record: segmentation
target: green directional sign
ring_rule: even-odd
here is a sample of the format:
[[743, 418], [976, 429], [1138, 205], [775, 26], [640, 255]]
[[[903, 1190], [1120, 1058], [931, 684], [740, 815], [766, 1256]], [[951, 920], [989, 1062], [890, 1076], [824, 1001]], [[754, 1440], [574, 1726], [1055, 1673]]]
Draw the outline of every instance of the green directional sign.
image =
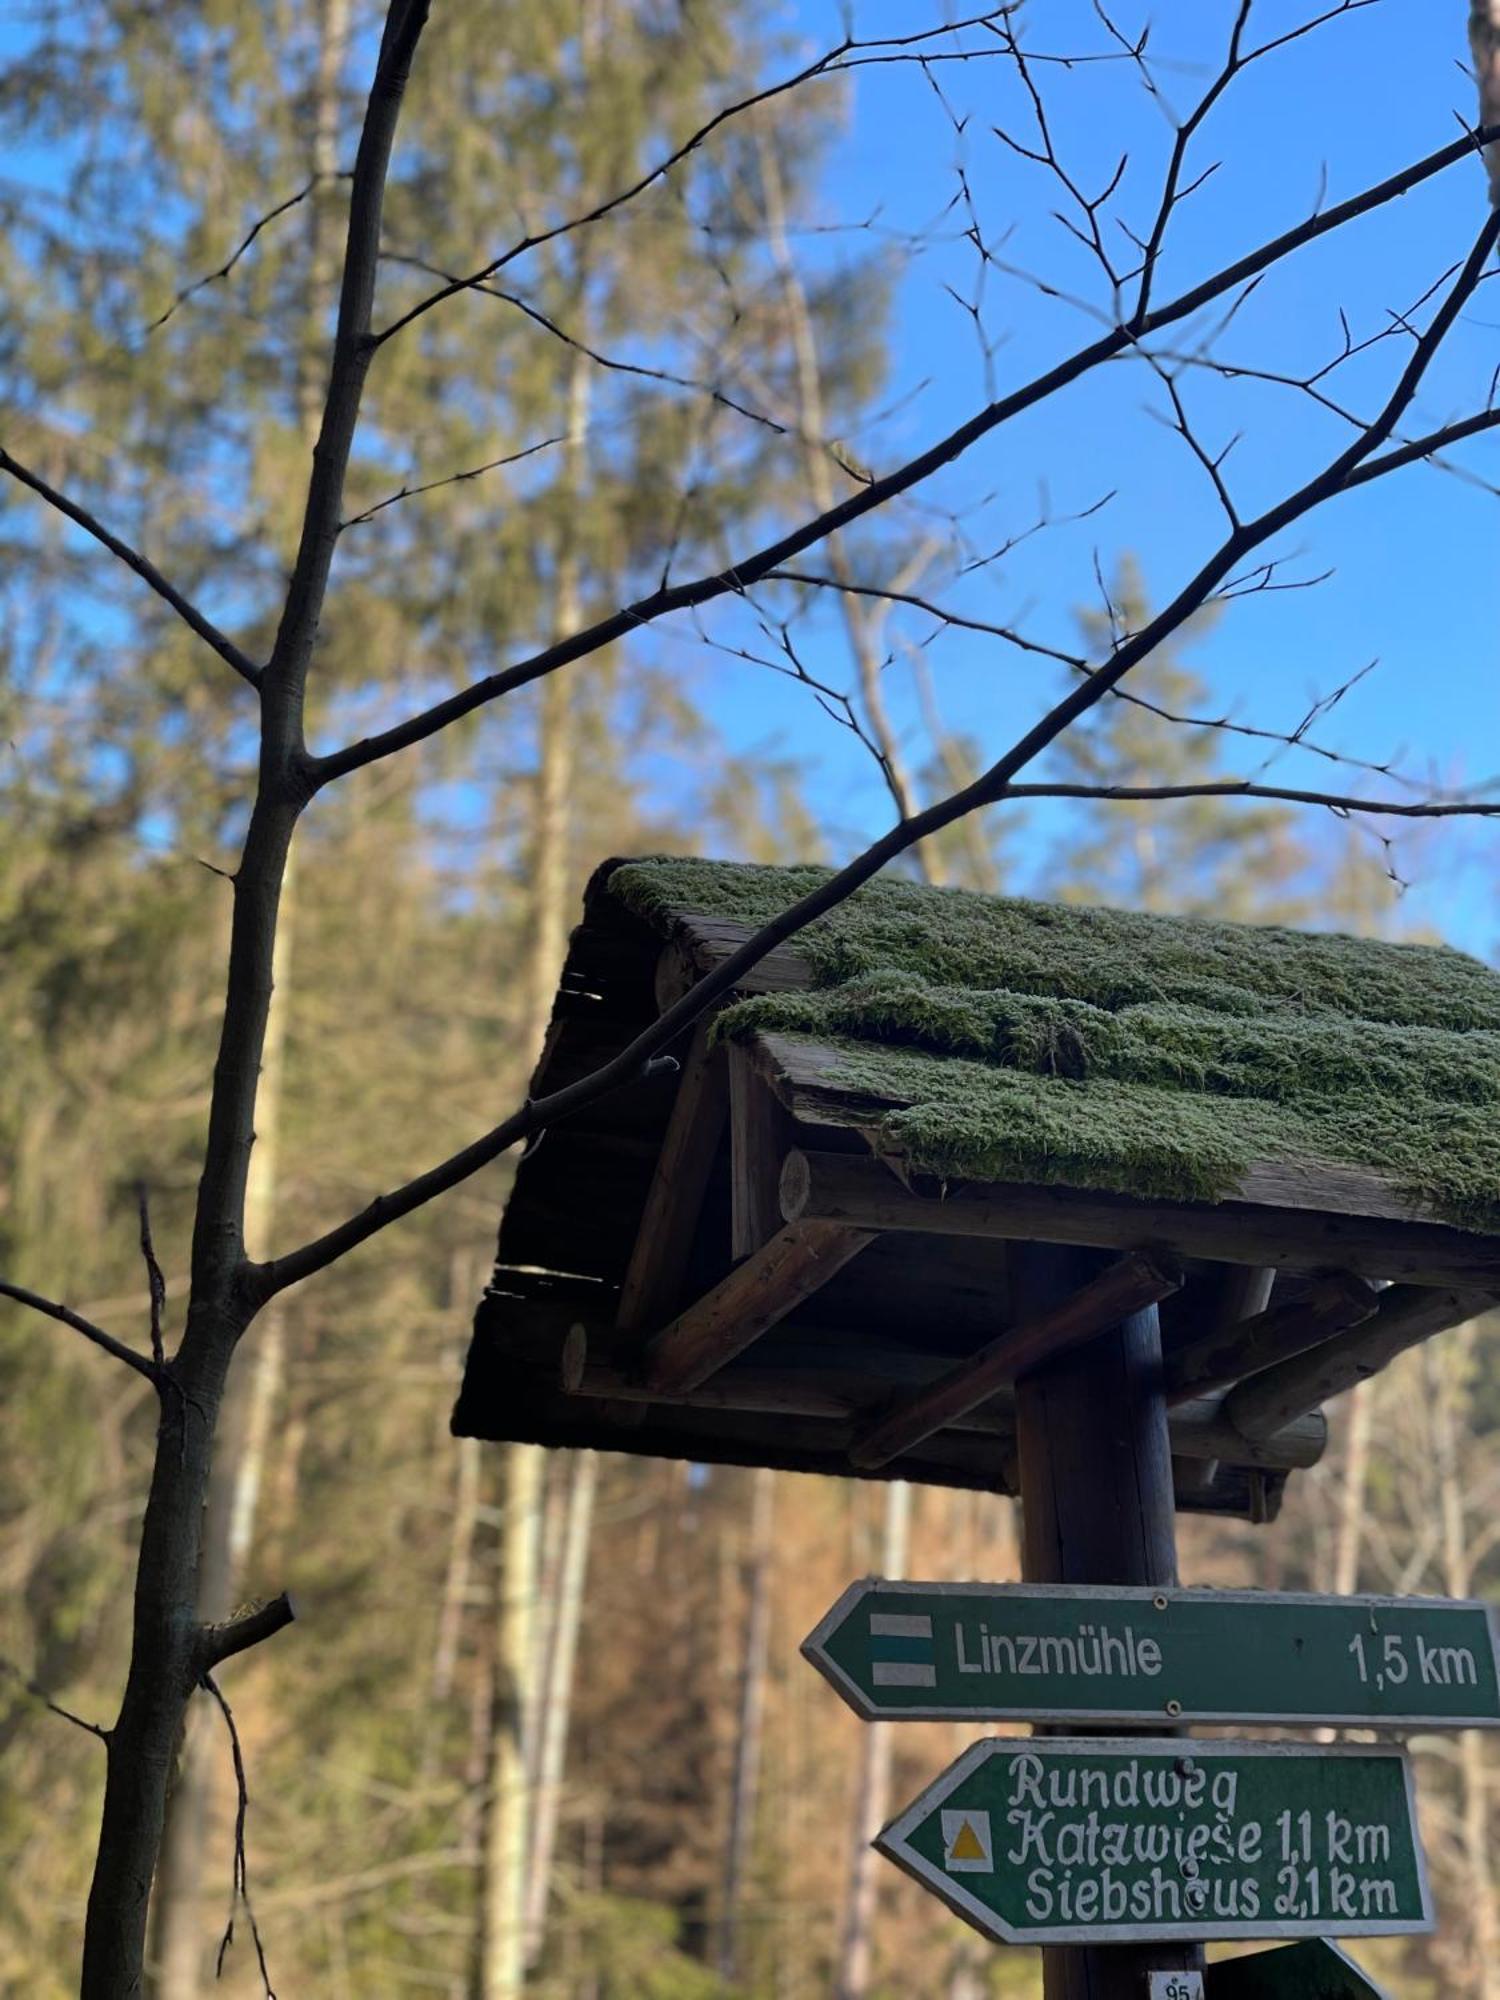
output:
[[1414, 1933], [1432, 1929], [1431, 1906], [1405, 1755], [1399, 1749], [1170, 1739], [991, 1739], [976, 1744], [877, 1837], [877, 1847], [987, 1935], [1008, 1943], [1049, 1944]]
[[866, 1719], [1006, 1719], [1070, 1722], [1316, 1723], [1397, 1727], [1500, 1727], [1500, 1688], [1493, 1612], [1484, 1603], [1435, 1599], [1063, 1585], [920, 1584], [869, 1579], [850, 1586], [801, 1649], [850, 1705]]
[[1329, 1941], [1312, 1940], [1216, 1964], [1205, 1972], [1206, 2000], [1388, 2000], [1384, 1992], [1348, 1955]]

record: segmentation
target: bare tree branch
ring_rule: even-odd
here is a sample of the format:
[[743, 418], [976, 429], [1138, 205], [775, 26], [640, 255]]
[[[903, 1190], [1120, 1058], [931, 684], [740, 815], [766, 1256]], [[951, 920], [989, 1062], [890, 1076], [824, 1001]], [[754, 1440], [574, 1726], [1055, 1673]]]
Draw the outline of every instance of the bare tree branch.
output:
[[276, 1597], [225, 1623], [206, 1627], [202, 1635], [202, 1649], [206, 1671], [215, 1668], [231, 1657], [249, 1649], [280, 1632], [295, 1619], [295, 1608], [289, 1593], [283, 1592]]
[[200, 1684], [215, 1700], [223, 1716], [230, 1741], [237, 1795], [230, 1909], [216, 1958], [216, 1977], [222, 1977], [226, 1955], [233, 1941], [237, 1908], [243, 1903], [256, 1955], [266, 2000], [277, 2000], [270, 1979], [264, 1947], [250, 1898], [245, 1833], [249, 1800], [247, 1776], [239, 1734], [230, 1705], [210, 1673], [204, 1672]]
[[152, 1359], [159, 1369], [165, 1361], [162, 1327], [162, 1316], [166, 1301], [166, 1283], [155, 1251], [150, 1222], [147, 1189], [143, 1181], [138, 1190], [139, 1230], [140, 1247], [148, 1278], [150, 1321], [150, 1339]]
[[1471, 817], [1476, 818], [1500, 818], [1500, 801], [1476, 800], [1387, 800], [1337, 794], [1311, 789], [1280, 787], [1246, 779], [1228, 779], [1171, 785], [1092, 785], [1085, 783], [1018, 783], [1007, 787], [1007, 798], [1064, 798], [1108, 802], [1138, 803], [1200, 798], [1248, 798], [1324, 807], [1345, 817], [1357, 814], [1419, 818]]
[[[1132, 635], [1122, 636], [1109, 659], [1059, 702], [971, 784], [896, 824], [859, 855], [761, 929], [699, 982], [605, 1066], [543, 1099], [530, 1100], [517, 1112], [442, 1163], [370, 1203], [364, 1210], [305, 1246], [247, 1272], [247, 1287], [260, 1301], [333, 1263], [392, 1223], [456, 1186], [521, 1140], [609, 1092], [650, 1074], [668, 1047], [769, 952], [839, 904], [900, 854], [978, 808], [998, 803], [1014, 793], [1017, 774], [1192, 617], [1248, 554], [1315, 507], [1348, 487], [1357, 468], [1376, 453], [1409, 407], [1430, 361], [1479, 281], [1500, 236], [1499, 208], [1488, 217], [1458, 277], [1411, 356], [1383, 409], [1366, 434], [1282, 502], [1233, 531], [1163, 611]], [[1404, 449], [1375, 462], [1390, 471], [1409, 461]]]
[[197, 609], [147, 558], [110, 531], [93, 514], [55, 488], [6, 450], [0, 447], [0, 468], [35, 493], [112, 553], [175, 610], [185, 623], [244, 679], [258, 688], [262, 670], [231, 640]]
[[[798, 70], [720, 109], [687, 138], [631, 184], [585, 212], [528, 235], [466, 277], [456, 278], [422, 299], [375, 336], [376, 345], [390, 339], [426, 313], [463, 290], [475, 288], [527, 252], [599, 222], [637, 198], [698, 150], [718, 129], [758, 107], [814, 81], [879, 61], [917, 60], [915, 52], [935, 40], [966, 30], [987, 27], [1004, 20], [1015, 0], [976, 16], [906, 35], [861, 39], [849, 36]], [[955, 55], [955, 60], [972, 60], [999, 50], [978, 50]], [[931, 52], [924, 51], [924, 60], [932, 60]]]
[[111, 1733], [102, 1726], [86, 1719], [59, 1703], [31, 1678], [13, 1661], [0, 1656], [0, 1673], [12, 1679], [29, 1695], [52, 1713], [108, 1745]]
[[[180, 307], [202, 290], [228, 277], [265, 228], [315, 194], [326, 176], [314, 174], [293, 194], [260, 215], [223, 263], [179, 289], [167, 307], [144, 328], [145, 335], [149, 337], [172, 318]], [[339, 179], [352, 179], [352, 173], [343, 172], [333, 177]]]
[[742, 591], [829, 536], [912, 488], [957, 459], [993, 430], [1135, 346], [1143, 335], [1187, 317], [1304, 246], [1395, 199], [1467, 157], [1489, 138], [1500, 138], [1500, 128], [1467, 136], [1336, 206], [1312, 216], [1150, 314], [1140, 327], [1119, 326], [975, 415], [924, 452], [731, 567], [687, 583], [658, 590], [531, 657], [487, 677], [389, 729], [307, 762], [307, 779], [313, 789], [424, 740], [474, 710], [674, 612]]
[[153, 1359], [148, 1359], [120, 1340], [62, 1303], [48, 1299], [14, 1283], [0, 1279], [0, 1294], [73, 1329], [93, 1344], [143, 1376], [159, 1389], [167, 1378], [165, 1368]]

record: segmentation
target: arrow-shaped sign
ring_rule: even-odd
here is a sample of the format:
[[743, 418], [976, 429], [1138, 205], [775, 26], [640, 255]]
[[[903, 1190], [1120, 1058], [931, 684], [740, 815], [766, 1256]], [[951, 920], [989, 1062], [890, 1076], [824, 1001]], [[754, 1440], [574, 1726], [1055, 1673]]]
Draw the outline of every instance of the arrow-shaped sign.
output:
[[1208, 2000], [1388, 2000], [1383, 1990], [1348, 1955], [1327, 1940], [1318, 1939], [1216, 1964], [1204, 1973]]
[[1005, 1942], [1037, 1944], [1318, 1936], [1328, 1929], [1347, 1936], [1422, 1932], [1433, 1924], [1407, 1763], [1400, 1749], [1169, 1739], [1005, 1739], [977, 1743], [877, 1837], [878, 1848], [985, 1934]]
[[851, 1585], [809, 1637], [802, 1651], [852, 1707], [866, 1719], [1007, 1719], [1068, 1722], [1301, 1723], [1443, 1728], [1500, 1726], [1500, 1687], [1493, 1611], [1484, 1603], [1435, 1599], [1065, 1585], [921, 1584], [870, 1579]]

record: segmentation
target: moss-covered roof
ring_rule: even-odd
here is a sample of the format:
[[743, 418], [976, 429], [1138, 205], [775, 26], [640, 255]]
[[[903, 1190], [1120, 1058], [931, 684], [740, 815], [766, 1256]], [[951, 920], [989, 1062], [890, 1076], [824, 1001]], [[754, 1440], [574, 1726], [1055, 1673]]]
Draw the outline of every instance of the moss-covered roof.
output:
[[[1049, 1182], [1173, 1198], [1222, 1199], [1252, 1167], [1277, 1161], [1379, 1172], [1422, 1208], [1473, 1227], [1500, 1230], [1500, 974], [1453, 949], [994, 897], [880, 879], [795, 939], [812, 975], [809, 990], [744, 999], [721, 1015], [719, 1033], [734, 1038], [772, 1030], [836, 1049], [847, 1084], [893, 1101], [882, 1136], [920, 1168], [942, 1175]], [[666, 934], [685, 912], [759, 926], [824, 879], [828, 871], [655, 858], [618, 867], [608, 889]]]

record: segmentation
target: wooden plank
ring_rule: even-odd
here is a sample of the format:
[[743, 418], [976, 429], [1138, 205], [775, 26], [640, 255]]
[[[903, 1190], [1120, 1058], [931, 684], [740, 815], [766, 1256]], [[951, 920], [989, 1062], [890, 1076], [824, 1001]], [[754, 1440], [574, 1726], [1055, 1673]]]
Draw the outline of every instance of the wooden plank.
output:
[[1177, 1290], [1182, 1282], [1179, 1269], [1146, 1252], [1132, 1252], [1082, 1285], [1074, 1294], [1054, 1301], [1022, 1324], [1013, 1326], [924, 1389], [900, 1399], [857, 1434], [850, 1448], [851, 1463], [865, 1471], [884, 1465], [926, 1437], [950, 1425], [986, 1401], [1002, 1387]]
[[870, 1229], [1080, 1244], [1115, 1249], [1162, 1247], [1179, 1256], [1304, 1270], [1337, 1267], [1419, 1285], [1500, 1291], [1500, 1240], [1439, 1224], [1395, 1222], [1294, 1210], [1275, 1212], [1239, 1203], [1175, 1204], [1065, 1188], [1003, 1183], [968, 1183], [941, 1194], [914, 1193], [878, 1160], [811, 1152], [790, 1154], [782, 1169], [782, 1212], [787, 1219], [835, 1221]]
[[781, 1161], [794, 1142], [794, 1122], [754, 1066], [745, 1047], [733, 1045], [726, 1050], [729, 1085], [731, 1190], [731, 1255], [736, 1259], [749, 1256], [770, 1240], [781, 1227], [779, 1184]]
[[622, 1286], [617, 1317], [622, 1328], [638, 1328], [658, 1323], [672, 1311], [680, 1296], [682, 1276], [699, 1219], [710, 1168], [721, 1139], [729, 1102], [724, 1049], [710, 1046], [710, 1024], [703, 1021], [695, 1031], [687, 1053]]
[[1269, 1308], [1248, 1319], [1221, 1326], [1177, 1349], [1164, 1360], [1164, 1385], [1170, 1403], [1227, 1385], [1306, 1351], [1336, 1333], [1370, 1318], [1376, 1312], [1382, 1294], [1374, 1285], [1352, 1273], [1330, 1273], [1315, 1278], [1302, 1298]]
[[[1253, 1165], [1224, 1200], [1279, 1210], [1432, 1224], [1432, 1216], [1384, 1176], [1352, 1167], [1271, 1161]], [[761, 1069], [793, 1115], [803, 1123], [850, 1126], [864, 1131], [873, 1128], [888, 1112], [905, 1108], [911, 1100], [851, 1083], [841, 1075], [847, 1061], [838, 1050], [804, 1038], [768, 1033], [756, 1036], [753, 1044]]]
[[[708, 973], [716, 969], [754, 934], [749, 925], [691, 912], [678, 913], [673, 939], [659, 959], [656, 975], [656, 993], [659, 1009], [664, 1011]], [[759, 993], [804, 990], [812, 984], [811, 967], [791, 943], [773, 948], [736, 986], [737, 993]]]
[[643, 1358], [643, 1380], [654, 1388], [688, 1388], [700, 1384], [805, 1300], [873, 1239], [873, 1231], [815, 1222], [788, 1224], [743, 1263], [651, 1340]]
[[1385, 1291], [1374, 1317], [1307, 1353], [1247, 1379], [1224, 1400], [1225, 1415], [1243, 1435], [1254, 1440], [1376, 1374], [1407, 1349], [1491, 1307], [1494, 1294], [1461, 1289], [1432, 1289], [1405, 1284]]
[[[551, 1331], [557, 1384], [564, 1394], [621, 1404], [658, 1404], [678, 1408], [824, 1420], [844, 1427], [843, 1438], [869, 1405], [872, 1370], [851, 1364], [852, 1341], [805, 1333], [784, 1323], [757, 1350], [753, 1364], [726, 1367], [692, 1389], [653, 1388], [618, 1354], [619, 1343], [601, 1326], [590, 1332], [581, 1319], [574, 1319], [564, 1339]], [[1168, 1413], [1172, 1454], [1196, 1464], [1221, 1460], [1227, 1466], [1286, 1471], [1316, 1465], [1326, 1450], [1328, 1426], [1320, 1411], [1311, 1412], [1262, 1442], [1244, 1438], [1226, 1421], [1219, 1398], [1207, 1397], [1184, 1403]], [[952, 1431], [1002, 1440], [1015, 1436], [1015, 1397], [1001, 1393], [954, 1421]], [[919, 1352], [909, 1349], [883, 1351], [876, 1365], [887, 1380], [914, 1386], [931, 1379], [931, 1369]], [[793, 1342], [802, 1361], [813, 1355], [813, 1365], [785, 1366], [777, 1362]]]

